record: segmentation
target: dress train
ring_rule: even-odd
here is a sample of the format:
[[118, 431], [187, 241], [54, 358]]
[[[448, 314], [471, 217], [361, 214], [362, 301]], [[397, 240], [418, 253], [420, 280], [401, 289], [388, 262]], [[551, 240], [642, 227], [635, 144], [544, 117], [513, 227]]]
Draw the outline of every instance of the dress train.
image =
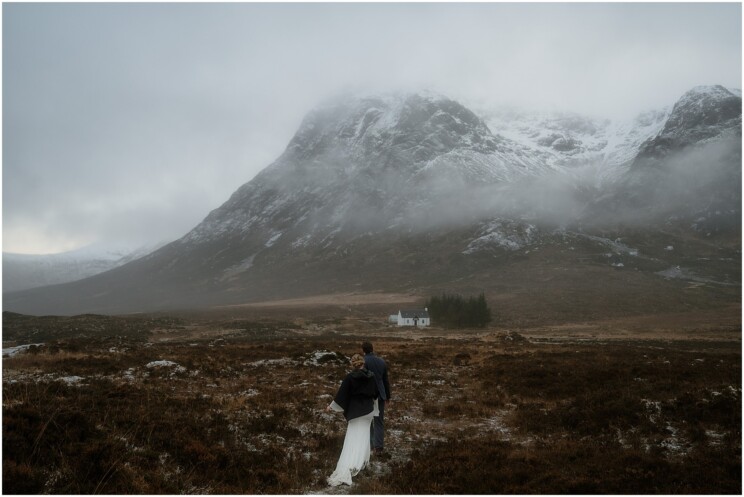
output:
[[369, 464], [371, 450], [370, 437], [370, 428], [374, 415], [380, 413], [377, 409], [377, 400], [375, 400], [375, 407], [374, 411], [364, 416], [352, 419], [348, 423], [342, 451], [335, 470], [328, 479], [328, 484], [332, 486], [337, 486], [342, 484], [351, 485], [353, 476], [355, 476]]

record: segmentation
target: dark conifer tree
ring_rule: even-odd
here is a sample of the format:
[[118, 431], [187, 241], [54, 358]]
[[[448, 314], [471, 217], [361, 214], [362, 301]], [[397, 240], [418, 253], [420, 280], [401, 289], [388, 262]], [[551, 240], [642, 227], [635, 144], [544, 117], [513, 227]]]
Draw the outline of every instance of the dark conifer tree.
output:
[[427, 302], [427, 306], [433, 323], [439, 324], [448, 327], [485, 327], [488, 323], [492, 321], [492, 314], [483, 293], [476, 297], [471, 296], [467, 298], [457, 294], [451, 295], [444, 293], [440, 296], [432, 296]]

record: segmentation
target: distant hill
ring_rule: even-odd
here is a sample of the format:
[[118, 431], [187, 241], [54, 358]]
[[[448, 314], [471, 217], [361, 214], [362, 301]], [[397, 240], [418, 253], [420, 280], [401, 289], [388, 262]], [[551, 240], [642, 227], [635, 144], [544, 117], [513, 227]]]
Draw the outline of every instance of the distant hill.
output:
[[80, 280], [109, 270], [146, 255], [163, 245], [159, 245], [142, 247], [135, 249], [114, 249], [94, 245], [75, 250], [57, 254], [42, 255], [20, 254], [4, 252], [2, 256], [3, 270], [3, 293], [12, 292]]

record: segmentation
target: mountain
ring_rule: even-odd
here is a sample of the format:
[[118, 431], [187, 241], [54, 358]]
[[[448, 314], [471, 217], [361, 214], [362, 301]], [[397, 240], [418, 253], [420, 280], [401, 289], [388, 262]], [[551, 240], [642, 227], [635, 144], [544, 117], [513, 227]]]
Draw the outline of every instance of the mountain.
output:
[[[324, 102], [307, 115], [282, 155], [210, 214], [186, 236], [136, 261], [78, 282], [5, 295], [5, 309], [29, 313], [125, 312], [202, 307], [339, 292], [406, 291], [424, 296], [446, 289], [468, 292], [483, 291], [504, 305], [504, 315], [560, 314], [581, 315], [643, 312], [645, 306], [714, 305], [721, 292], [739, 294], [738, 255], [741, 229], [730, 226], [711, 235], [691, 228], [700, 210], [633, 186], [649, 170], [657, 182], [673, 184], [688, 169], [706, 170], [711, 180], [700, 187], [705, 197], [713, 184], [740, 185], [741, 98], [726, 90], [708, 86], [691, 90], [670, 110], [647, 113], [628, 123], [592, 120], [573, 115], [487, 115], [485, 120], [452, 99], [430, 93], [359, 96], [347, 95]], [[740, 217], [740, 193], [722, 200], [728, 215]], [[700, 296], [686, 294], [680, 289], [693, 280], [703, 286]], [[636, 217], [654, 211], [657, 205], [664, 207], [659, 215]], [[694, 199], [698, 192], [694, 184], [685, 186]], [[583, 303], [568, 310], [565, 299]]]
[[109, 270], [148, 254], [163, 245], [162, 243], [154, 246], [144, 246], [133, 249], [118, 247], [107, 247], [99, 245], [91, 245], [75, 250], [57, 254], [39, 255], [8, 253], [2, 253], [3, 273], [3, 292], [5, 293], [80, 280]]
[[637, 166], [654, 159], [663, 159], [671, 153], [690, 147], [698, 147], [712, 141], [741, 136], [741, 95], [719, 85], [717, 86], [702, 86], [694, 88], [685, 94], [674, 106], [661, 131], [643, 144], [634, 164]]
[[673, 217], [684, 223], [693, 222], [692, 228], [705, 233], [741, 230], [741, 115], [742, 107], [740, 93], [720, 86], [695, 87], [683, 96], [674, 106], [659, 133], [644, 142], [614, 194], [624, 205], [636, 206], [627, 212], [654, 209], [658, 217]]

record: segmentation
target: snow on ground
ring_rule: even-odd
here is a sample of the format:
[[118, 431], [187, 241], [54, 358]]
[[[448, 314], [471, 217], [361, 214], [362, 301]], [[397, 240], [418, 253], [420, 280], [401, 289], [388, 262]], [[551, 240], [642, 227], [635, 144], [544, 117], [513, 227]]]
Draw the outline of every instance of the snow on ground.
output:
[[78, 376], [68, 376], [66, 377], [62, 377], [58, 378], [58, 380], [63, 382], [70, 386], [79, 384], [85, 378]]
[[174, 372], [185, 372], [186, 368], [172, 361], [164, 360], [157, 361], [152, 361], [145, 366], [149, 369], [156, 368], [174, 368]]
[[282, 232], [275, 232], [269, 239], [265, 244], [266, 248], [273, 246], [276, 242], [283, 234]]
[[467, 248], [462, 253], [468, 255], [479, 251], [494, 247], [499, 247], [511, 251], [518, 250], [533, 242], [537, 231], [536, 226], [528, 225], [522, 228], [521, 226], [512, 226], [508, 223], [499, 220], [490, 223], [482, 230], [479, 237], [471, 241]]
[[294, 365], [296, 362], [289, 358], [283, 357], [284, 358], [272, 359], [265, 359], [243, 364], [243, 366], [256, 367], [261, 367], [281, 365]]
[[43, 343], [39, 343], [37, 344], [28, 344], [5, 348], [2, 349], [2, 357], [12, 357], [25, 352], [32, 346], [43, 346]]
[[346, 357], [341, 354], [334, 352], [326, 350], [316, 350], [310, 354], [308, 358], [302, 363], [306, 366], [320, 366], [327, 363], [333, 363], [346, 362]]
[[639, 255], [638, 249], [629, 247], [620, 241], [620, 239], [612, 240], [606, 238], [585, 234], [584, 233], [570, 232], [570, 234], [590, 240], [606, 246], [613, 250], [617, 255], [626, 254], [635, 257]]
[[342, 354], [327, 350], [317, 350], [306, 355], [304, 359], [294, 359], [285, 357], [274, 359], [265, 359], [243, 364], [243, 366], [255, 367], [260, 368], [272, 366], [295, 366], [299, 365], [310, 366], [322, 366], [328, 364], [344, 364], [348, 363], [348, 359]]
[[252, 267], [255, 256], [254, 254], [244, 259], [237, 264], [227, 268], [223, 271], [223, 275], [222, 279], [226, 279], [236, 275], [242, 272], [246, 271]]

